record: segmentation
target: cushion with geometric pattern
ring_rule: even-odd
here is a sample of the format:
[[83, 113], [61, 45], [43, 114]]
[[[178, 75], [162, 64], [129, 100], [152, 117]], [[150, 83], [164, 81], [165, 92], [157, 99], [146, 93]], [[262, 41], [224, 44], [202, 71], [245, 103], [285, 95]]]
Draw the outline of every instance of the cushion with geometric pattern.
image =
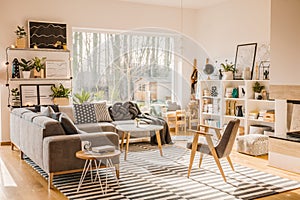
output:
[[96, 115], [95, 110], [95, 108], [93, 104], [74, 104], [75, 116], [76, 120], [78, 124], [93, 123], [97, 123]]
[[108, 109], [106, 105], [106, 102], [100, 102], [98, 103], [94, 103], [95, 110], [96, 114], [96, 118], [98, 122], [111, 122], [112, 120], [109, 113]]

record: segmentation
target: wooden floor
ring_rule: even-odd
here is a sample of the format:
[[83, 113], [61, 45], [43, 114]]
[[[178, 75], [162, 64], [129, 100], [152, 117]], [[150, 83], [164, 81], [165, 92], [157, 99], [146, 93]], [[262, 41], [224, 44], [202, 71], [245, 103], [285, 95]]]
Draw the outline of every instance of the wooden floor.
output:
[[[43, 177], [33, 170], [30, 166], [20, 159], [19, 154], [17, 150], [12, 151], [10, 146], [0, 146], [0, 199], [3, 200], [41, 200], [39, 199], [47, 200], [51, 200], [66, 199], [59, 191], [55, 190], [47, 190], [47, 181]], [[250, 156], [238, 153], [233, 151], [231, 155], [233, 163], [239, 164], [262, 171], [276, 175], [294, 180], [300, 181], [300, 175], [292, 173], [282, 170], [278, 169], [268, 166], [267, 156], [255, 157]], [[294, 200], [300, 200], [300, 189], [292, 191], [271, 196], [260, 199], [271, 200], [283, 200], [287, 199]], [[184, 146], [186, 145], [186, 141], [175, 141], [175, 145]]]

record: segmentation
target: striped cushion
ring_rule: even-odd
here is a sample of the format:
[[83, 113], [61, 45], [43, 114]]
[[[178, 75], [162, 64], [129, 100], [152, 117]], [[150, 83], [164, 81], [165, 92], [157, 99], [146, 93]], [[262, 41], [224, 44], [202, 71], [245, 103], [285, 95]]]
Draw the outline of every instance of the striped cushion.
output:
[[95, 123], [97, 122], [96, 115], [95, 111], [94, 104], [74, 104], [75, 115], [77, 123], [79, 124], [90, 123]]
[[111, 122], [112, 120], [108, 111], [108, 109], [106, 105], [106, 102], [101, 102], [99, 103], [95, 103], [94, 105], [96, 114], [96, 118], [98, 122]]

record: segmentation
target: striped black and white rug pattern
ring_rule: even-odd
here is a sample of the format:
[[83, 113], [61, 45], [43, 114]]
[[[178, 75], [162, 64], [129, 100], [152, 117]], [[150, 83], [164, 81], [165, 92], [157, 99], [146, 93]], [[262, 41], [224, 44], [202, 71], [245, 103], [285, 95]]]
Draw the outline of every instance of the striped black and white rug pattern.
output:
[[[152, 199], [178, 200], [201, 199], [209, 199], [213, 200], [220, 199], [224, 200], [235, 199], [252, 199], [260, 197], [267, 196], [294, 189], [299, 188], [300, 184], [299, 182], [286, 179], [249, 168], [235, 164], [234, 163], [235, 171], [233, 172], [226, 160], [220, 160], [227, 179], [227, 183], [224, 182], [216, 165], [212, 157], [208, 156], [204, 157], [201, 168], [197, 168], [199, 157], [195, 159], [194, 164], [190, 178], [186, 178], [190, 155], [190, 150], [170, 145], [163, 147], [163, 157], [161, 157], [158, 150], [147, 144], [132, 144], [126, 162], [121, 154], [120, 175], [119, 186], [113, 176], [108, 173], [108, 184], [107, 193], [103, 195], [99, 183], [91, 183], [89, 173], [78, 193], [77, 188], [81, 173], [77, 173], [54, 176], [54, 186], [66, 196], [70, 199], [107, 199], [111, 200], [120, 199], [141, 199], [145, 200]], [[40, 170], [31, 160], [26, 161], [47, 179], [47, 174]], [[100, 172], [103, 188], [105, 181], [105, 168]]]

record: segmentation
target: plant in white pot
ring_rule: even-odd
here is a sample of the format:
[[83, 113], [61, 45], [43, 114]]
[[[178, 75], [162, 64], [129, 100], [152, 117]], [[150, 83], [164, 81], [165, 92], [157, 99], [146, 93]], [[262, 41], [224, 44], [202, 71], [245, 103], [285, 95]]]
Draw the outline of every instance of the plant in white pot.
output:
[[25, 60], [23, 57], [19, 63], [20, 66], [22, 71], [23, 78], [28, 78], [26, 79], [30, 78], [31, 71], [34, 67], [32, 61], [30, 60]]
[[16, 47], [19, 48], [25, 48], [26, 46], [26, 36], [27, 34], [23, 26], [21, 27], [22, 26], [17, 26], [17, 30], [15, 32], [17, 36], [16, 43]]
[[18, 88], [13, 88], [12, 90], [11, 88], [12, 102], [12, 106], [20, 106], [20, 93]]
[[51, 96], [53, 97], [53, 103], [57, 105], [69, 105], [69, 97], [71, 93], [71, 89], [67, 88], [66, 88], [60, 83], [58, 87], [54, 86], [51, 87], [51, 89], [53, 93]]
[[44, 78], [44, 73], [45, 65], [46, 57], [43, 57], [41, 58], [36, 57], [32, 59], [33, 64], [34, 68], [34, 77], [37, 78]]
[[262, 90], [266, 87], [262, 85], [261, 85], [257, 80], [252, 87], [254, 94], [254, 99], [255, 99], [261, 100], [262, 98], [262, 93], [261, 95]]
[[234, 66], [235, 65], [231, 63], [227, 63], [227, 60], [225, 60], [225, 63], [221, 63], [221, 65], [223, 69], [223, 74], [221, 75], [223, 75], [222, 79], [225, 80], [233, 80], [233, 73], [237, 71], [236, 70]]

